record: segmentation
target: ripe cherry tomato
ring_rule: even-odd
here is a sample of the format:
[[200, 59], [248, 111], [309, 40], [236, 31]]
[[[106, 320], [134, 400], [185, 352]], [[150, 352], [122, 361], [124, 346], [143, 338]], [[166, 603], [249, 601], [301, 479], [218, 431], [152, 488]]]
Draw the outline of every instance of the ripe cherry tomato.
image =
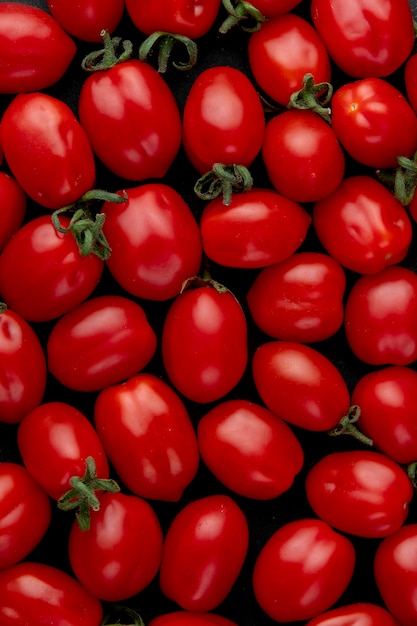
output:
[[220, 482], [233, 491], [243, 496], [260, 500], [274, 498], [288, 490], [293, 483], [295, 477], [303, 466], [304, 457], [301, 445], [289, 426], [277, 416], [264, 407], [244, 399], [238, 399], [219, 403], [201, 418], [198, 424], [198, 440], [200, 453], [203, 461]]
[[69, 33], [77, 38], [85, 41], [94, 42], [102, 41], [101, 31], [105, 30], [109, 33], [113, 32], [120, 22], [123, 14], [124, 6], [124, 0], [85, 0], [75, 3], [64, 0], [47, 0], [48, 7], [51, 13], [59, 24]]
[[397, 621], [387, 610], [380, 606], [369, 602], [358, 602], [331, 609], [314, 618], [307, 623], [306, 626], [400, 626]]
[[0, 7], [0, 57], [2, 61], [0, 68], [0, 93], [14, 94], [40, 90], [55, 84], [64, 75], [76, 53], [76, 45], [51, 15], [42, 9], [19, 2], [1, 2]]
[[386, 266], [396, 264], [404, 259], [412, 240], [412, 229], [411, 222], [405, 209], [389, 190], [381, 183], [368, 175], [355, 175], [344, 179], [336, 190], [326, 198], [315, 203], [313, 210], [313, 223], [314, 229], [322, 244], [330, 255], [346, 268], [362, 274], [377, 273]]
[[181, 293], [172, 303], [165, 318], [161, 340], [163, 363], [170, 381], [179, 392], [194, 402], [205, 403], [220, 399], [235, 387], [242, 377], [246, 367], [248, 356], [246, 319], [240, 304], [230, 291], [211, 286], [189, 287]]
[[331, 607], [340, 597], [347, 587], [352, 577], [356, 558], [354, 547], [350, 540], [335, 531], [325, 522], [315, 519], [298, 519], [284, 525], [274, 532], [258, 554], [253, 571], [253, 588], [257, 602], [271, 619], [281, 622], [289, 622], [310, 619]]
[[286, 341], [272, 341], [259, 345], [254, 354], [252, 364], [253, 375], [256, 388], [266, 406], [275, 414], [291, 424], [312, 431], [323, 431], [334, 427], [347, 412], [350, 406], [350, 398], [347, 386], [341, 374], [334, 364], [323, 354], [304, 344]]
[[0, 217], [0, 251], [2, 251], [8, 241], [16, 232], [21, 226], [25, 217], [27, 204], [26, 195], [21, 187], [13, 177], [4, 172], [0, 172], [0, 204], [1, 208]]
[[409, 365], [417, 359], [417, 275], [410, 269], [396, 265], [385, 268], [376, 274], [361, 276], [353, 286], [346, 301], [344, 326], [348, 342], [355, 355], [364, 362], [374, 365]]
[[257, 326], [268, 335], [276, 339], [306, 343], [321, 341], [334, 335], [342, 325], [344, 316], [344, 296], [346, 284], [345, 274], [338, 262], [328, 255], [318, 252], [299, 252], [278, 263], [264, 268], [256, 277], [247, 294], [247, 301], [251, 315]]
[[333, 60], [342, 71], [354, 77], [387, 76], [393, 73], [407, 58], [412, 50], [414, 41], [413, 17], [408, 0], [387, 0], [382, 4], [377, 0], [311, 0], [311, 13], [314, 25], [322, 38]]
[[122, 384], [105, 389], [98, 394], [94, 410], [95, 426], [110, 460], [123, 484], [134, 493], [145, 498], [170, 501], [177, 501], [196, 474], [199, 458], [196, 434], [186, 408], [177, 394], [164, 381], [153, 375], [145, 373], [141, 373]]
[[65, 626], [100, 626], [103, 615], [103, 609], [98, 599], [85, 590], [81, 584], [71, 576], [57, 568], [46, 564], [26, 561], [0, 571], [0, 617], [2, 626], [21, 626], [25, 624], [37, 625], [48, 624], [65, 624]]
[[106, 216], [103, 231], [113, 252], [106, 263], [115, 280], [128, 292], [136, 297], [154, 300], [168, 300], [180, 293], [183, 282], [198, 273], [201, 264], [202, 250], [200, 231], [196, 220], [191, 210], [176, 190], [167, 185], [159, 183], [151, 183], [127, 189], [128, 200], [121, 204], [105, 202], [101, 210]]
[[417, 92], [416, 85], [417, 63], [417, 54], [412, 54], [405, 63], [404, 68], [404, 80], [405, 92], [408, 100], [413, 110], [417, 113]]
[[330, 453], [320, 459], [308, 473], [305, 485], [308, 500], [316, 515], [337, 529], [343, 532], [363, 537], [376, 538], [384, 537], [398, 530], [408, 516], [408, 506], [413, 496], [413, 487], [405, 471], [396, 463], [384, 454], [368, 450], [351, 450]]
[[260, 88], [280, 105], [287, 106], [293, 93], [302, 88], [303, 78], [308, 73], [312, 74], [316, 83], [330, 82], [331, 72], [328, 54], [323, 42], [311, 24], [305, 19], [293, 13], [284, 13], [263, 23], [258, 31], [253, 33], [250, 37], [248, 47], [249, 63], [255, 79]]
[[108, 294], [89, 299], [68, 312], [55, 323], [47, 340], [47, 359], [49, 371], [66, 387], [80, 391], [95, 391], [120, 382], [136, 374], [146, 366], [155, 353], [157, 342], [156, 335], [148, 320], [144, 309], [137, 303], [125, 297]]
[[271, 18], [282, 14], [290, 11], [300, 4], [302, 0], [256, 0], [254, 4], [264, 17]]
[[209, 611], [217, 607], [226, 597], [238, 577], [246, 557], [249, 539], [249, 531], [245, 515], [233, 499], [225, 495], [213, 495], [197, 499], [184, 506], [174, 518], [165, 537], [161, 563], [159, 581], [162, 592], [181, 607], [191, 611]]
[[160, 615], [154, 618], [149, 622], [149, 626], [229, 626], [237, 626], [236, 623], [220, 615], [211, 612], [189, 611], [180, 610]]

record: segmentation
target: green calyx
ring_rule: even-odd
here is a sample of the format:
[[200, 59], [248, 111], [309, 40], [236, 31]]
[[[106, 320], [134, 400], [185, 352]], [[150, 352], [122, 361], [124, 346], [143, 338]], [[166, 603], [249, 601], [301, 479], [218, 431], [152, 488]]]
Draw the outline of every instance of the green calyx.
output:
[[346, 414], [335, 427], [327, 433], [331, 436], [350, 435], [362, 443], [369, 446], [373, 446], [373, 441], [359, 430], [355, 425], [358, 421], [361, 413], [360, 407], [356, 405], [353, 405]]
[[246, 0], [222, 0], [223, 5], [227, 12], [228, 16], [221, 25], [219, 29], [220, 33], [225, 34], [232, 28], [238, 25], [246, 32], [252, 33], [258, 31], [263, 23], [267, 21], [267, 18], [252, 4]]
[[142, 61], [148, 61], [148, 58], [155, 48], [158, 47], [158, 73], [165, 73], [167, 70], [173, 47], [178, 44], [185, 48], [186, 54], [186, 60], [182, 62], [172, 62], [172, 65], [178, 70], [185, 71], [189, 70], [196, 64], [197, 58], [197, 45], [193, 40], [185, 36], [161, 31], [157, 31], [144, 40], [139, 49], [139, 59]]
[[287, 108], [292, 109], [310, 110], [320, 115], [326, 122], [331, 123], [331, 110], [329, 105], [333, 94], [333, 88], [331, 84], [327, 82], [315, 83], [313, 74], [307, 73], [304, 77], [302, 83], [302, 88], [291, 95]]
[[383, 169], [375, 171], [379, 180], [386, 185], [392, 190], [395, 197], [403, 206], [408, 206], [413, 198], [417, 185], [417, 151], [411, 159], [406, 157], [401, 156], [397, 157], [398, 167], [388, 170]]
[[248, 169], [244, 166], [235, 164], [233, 165], [227, 165], [220, 163], [215, 163], [211, 170], [198, 179], [194, 187], [194, 192], [200, 199], [208, 201], [223, 195], [223, 202], [226, 206], [230, 205], [233, 192], [240, 193], [251, 190], [253, 183], [253, 179]]
[[139, 613], [135, 610], [129, 607], [121, 605], [112, 605], [110, 609], [101, 626], [144, 626], [144, 622]]
[[131, 41], [127, 40], [123, 40], [119, 37], [115, 37], [111, 38], [108, 32], [104, 30], [100, 33], [103, 38], [104, 47], [100, 50], [94, 51], [89, 54], [82, 60], [81, 65], [83, 70], [90, 73], [98, 71], [102, 71], [110, 69], [119, 63], [126, 61], [130, 58], [133, 50], [133, 45]]

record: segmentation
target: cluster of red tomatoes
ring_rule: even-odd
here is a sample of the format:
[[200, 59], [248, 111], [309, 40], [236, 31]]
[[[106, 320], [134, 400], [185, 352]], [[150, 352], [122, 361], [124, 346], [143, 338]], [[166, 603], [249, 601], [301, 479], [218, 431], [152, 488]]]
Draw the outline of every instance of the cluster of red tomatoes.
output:
[[134, 623], [149, 626], [271, 626], [279, 622], [311, 626], [417, 626], [417, 559], [416, 474], [417, 458], [417, 243], [417, 61], [412, 4], [405, 0], [145, 0], [41, 0], [0, 4], [0, 626], [93, 626]]

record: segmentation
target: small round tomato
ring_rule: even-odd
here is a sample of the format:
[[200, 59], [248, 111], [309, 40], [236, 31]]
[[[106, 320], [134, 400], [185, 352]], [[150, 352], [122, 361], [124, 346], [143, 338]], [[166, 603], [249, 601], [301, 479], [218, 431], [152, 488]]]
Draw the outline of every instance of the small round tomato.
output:
[[338, 262], [328, 255], [318, 252], [299, 252], [278, 263], [264, 268], [256, 277], [247, 294], [247, 301], [251, 315], [257, 326], [268, 335], [276, 339], [306, 343], [321, 341], [334, 335], [343, 324], [344, 312], [344, 296], [346, 284], [345, 274]]
[[253, 588], [257, 602], [270, 618], [279, 622], [289, 622], [310, 619], [331, 607], [340, 597], [347, 587], [352, 577], [356, 558], [354, 547], [350, 540], [335, 531], [326, 523], [320, 520], [306, 518], [287, 523], [276, 530], [264, 545], [257, 557], [253, 572]]
[[2, 251], [12, 235], [14, 235], [21, 226], [25, 217], [27, 202], [26, 195], [21, 187], [13, 177], [4, 172], [0, 172], [0, 204], [1, 208], [0, 217], [0, 251]]
[[398, 530], [407, 518], [409, 504], [413, 496], [413, 487], [405, 471], [395, 462], [384, 454], [368, 450], [350, 450], [331, 453], [323, 457], [310, 469], [305, 482], [307, 498], [316, 515], [340, 531], [362, 537], [373, 538], [384, 537]]
[[211, 612], [189, 611], [180, 610], [156, 616], [149, 622], [148, 626], [237, 626], [236, 623], [220, 615]]
[[58, 23], [69, 33], [79, 39], [90, 42], [97, 42], [102, 41], [102, 30], [112, 33], [120, 23], [123, 14], [124, 6], [124, 0], [86, 0], [76, 3], [66, 0], [47, 0], [48, 7], [51, 13]]
[[358, 602], [331, 609], [314, 618], [307, 623], [306, 626], [400, 626], [397, 621], [387, 610], [380, 606], [369, 602]]
[[246, 557], [249, 539], [249, 532], [245, 515], [236, 503], [227, 495], [213, 495], [197, 499], [184, 506], [174, 518], [165, 537], [160, 570], [159, 581], [162, 592], [184, 609], [192, 611], [209, 611], [217, 607], [226, 597], [238, 577]]

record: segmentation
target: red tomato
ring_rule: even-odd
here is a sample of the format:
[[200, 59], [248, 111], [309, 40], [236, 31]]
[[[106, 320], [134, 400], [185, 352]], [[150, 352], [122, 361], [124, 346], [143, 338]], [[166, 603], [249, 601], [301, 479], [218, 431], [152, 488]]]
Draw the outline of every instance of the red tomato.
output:
[[78, 581], [68, 574], [55, 567], [41, 563], [26, 561], [0, 571], [0, 617], [2, 626], [21, 626], [26, 623], [35, 626], [46, 624], [65, 624], [65, 626], [100, 626], [103, 614], [102, 606], [98, 599], [85, 590]]
[[256, 560], [253, 573], [253, 588], [257, 602], [270, 618], [279, 622], [289, 622], [308, 619], [317, 615], [331, 607], [340, 597], [347, 587], [352, 577], [356, 558], [354, 546], [347, 538], [336, 532], [324, 521], [313, 519], [300, 519], [286, 524], [275, 531], [260, 551]]
[[138, 593], [149, 585], [158, 572], [161, 560], [163, 536], [159, 521], [151, 505], [138, 496], [119, 493], [105, 493], [100, 498], [100, 509], [91, 515], [91, 524], [88, 531], [82, 531], [76, 521], [73, 525], [70, 534], [68, 547], [70, 563], [74, 573], [85, 589], [98, 598], [112, 602], [124, 600]]
[[313, 111], [292, 109], [274, 116], [266, 125], [262, 154], [268, 175], [273, 185], [279, 193], [297, 202], [310, 202], [322, 199], [334, 191], [340, 183], [343, 177], [345, 169], [345, 159], [343, 151], [335, 134], [329, 124]]
[[163, 177], [171, 165], [179, 149], [181, 140], [181, 122], [179, 110], [173, 94], [161, 75], [148, 64], [139, 60], [133, 59], [115, 65], [107, 70], [93, 72], [83, 83], [78, 103], [78, 110], [80, 121], [98, 158], [111, 172], [124, 179], [139, 181], [146, 179]]
[[13, 424], [20, 422], [25, 414], [37, 406], [42, 400], [45, 391], [47, 373], [45, 356], [42, 345], [37, 335], [29, 324], [17, 313], [7, 308], [0, 308], [0, 421]]
[[236, 68], [225, 66], [215, 66], [202, 71], [194, 81], [188, 94], [183, 113], [183, 144], [187, 157], [198, 172], [204, 174], [210, 171], [215, 163], [230, 165], [238, 164], [249, 167], [261, 149], [265, 124], [263, 108], [258, 94], [253, 85], [244, 73]]
[[80, 391], [95, 391], [120, 382], [137, 373], [145, 367], [154, 355], [157, 342], [156, 335], [148, 320], [145, 312], [141, 306], [132, 300], [122, 296], [104, 295], [89, 299], [67, 313], [56, 322], [47, 340], [47, 358], [49, 371], [66, 387]]
[[242, 511], [230, 497], [225, 495], [213, 495], [197, 499], [184, 506], [174, 518], [166, 534], [163, 548], [159, 580], [162, 592], [181, 607], [191, 611], [210, 611], [219, 605], [226, 597], [238, 577], [246, 557], [249, 539], [249, 532], [246, 519]]
[[405, 471], [396, 463], [384, 454], [367, 450], [351, 450], [331, 453], [321, 458], [308, 473], [305, 485], [308, 500], [316, 515], [340, 531], [361, 537], [374, 538], [384, 537], [398, 530], [408, 516], [408, 506], [413, 496], [413, 487]]
[[348, 342], [355, 355], [364, 362], [373, 365], [409, 365], [417, 359], [417, 275], [410, 269], [396, 265], [385, 268], [376, 274], [361, 276], [353, 286], [346, 301], [344, 326]]
[[416, 84], [417, 62], [417, 54], [412, 54], [405, 63], [404, 68], [404, 74], [405, 92], [408, 100], [411, 106], [415, 113], [417, 113], [417, 93]]
[[354, 77], [387, 76], [393, 73], [407, 58], [412, 50], [414, 41], [413, 17], [408, 0], [386, 0], [383, 4], [378, 0], [311, 0], [311, 13], [314, 25], [322, 38], [333, 60], [342, 71]]
[[124, 5], [124, 0], [82, 0], [76, 3], [66, 0], [47, 0], [48, 7], [51, 13], [60, 25], [69, 33], [79, 39], [91, 42], [102, 42], [101, 32], [104, 30], [111, 34], [119, 24], [123, 15]]
[[51, 509], [49, 499], [46, 493], [34, 480], [25, 467], [16, 463], [8, 462], [1, 462], [0, 467], [0, 571], [22, 560], [36, 547], [44, 536], [49, 526], [51, 517]]
[[269, 189], [253, 189], [244, 193], [233, 195], [229, 205], [225, 206], [221, 197], [215, 198], [204, 207], [200, 220], [200, 227], [204, 252], [211, 259], [222, 266], [244, 268], [258, 268], [273, 264], [291, 255], [305, 240], [312, 218], [300, 205]]
[[145, 498], [170, 501], [177, 501], [196, 474], [199, 458], [196, 434], [186, 408], [180, 398], [164, 381], [150, 374], [141, 373], [120, 385], [108, 388], [100, 392], [97, 397], [94, 410], [94, 417], [96, 429], [112, 464], [124, 485], [134, 493]]
[[149, 622], [148, 626], [231, 626], [237, 626], [237, 624], [226, 618], [217, 614], [209, 612], [187, 611], [180, 610], [160, 615], [154, 618]]
[[74, 57], [76, 52], [76, 46], [74, 42], [63, 30], [56, 20], [47, 12], [39, 8], [18, 2], [1, 2], [0, 7], [0, 57], [2, 61], [0, 68], [0, 93], [14, 94], [40, 90], [52, 85], [62, 78]]
[[[97, 255], [81, 256], [77, 242], [71, 233], [58, 233], [48, 214], [33, 219], [23, 225], [9, 241], [0, 256], [0, 294], [4, 301], [24, 318], [33, 322], [42, 322], [57, 318], [85, 300], [93, 291], [98, 284], [103, 272], [104, 263]], [[69, 226], [69, 218], [61, 217], [60, 221], [63, 226]]]
[[269, 267], [265, 267], [256, 277], [247, 294], [247, 301], [251, 315], [256, 324], [264, 333], [276, 339], [306, 343], [321, 341], [334, 335], [342, 325], [344, 314], [344, 298], [346, 279], [343, 269], [333, 258], [320, 252], [299, 252]]
[[412, 226], [406, 210], [384, 185], [368, 175], [355, 175], [344, 179], [334, 193], [314, 204], [313, 213], [313, 227], [322, 244], [330, 255], [346, 268], [362, 274], [377, 273], [386, 266], [396, 264], [403, 260], [407, 253], [412, 240]]
[[201, 418], [198, 424], [198, 443], [201, 456], [205, 464], [221, 483], [233, 491], [246, 497], [262, 500], [276, 497], [288, 490], [293, 483], [295, 477], [303, 466], [304, 457], [301, 445], [289, 426], [282, 420], [264, 407], [244, 399], [238, 399], [219, 403]]
[[350, 406], [350, 398], [346, 383], [338, 369], [325, 355], [310, 347], [301, 343], [284, 341], [272, 341], [259, 345], [254, 354], [252, 364], [253, 375], [256, 388], [266, 406], [275, 414], [291, 424], [312, 431], [323, 431], [334, 427], [347, 412]]
[[170, 186], [158, 183], [150, 183], [125, 190], [129, 199], [121, 204], [105, 203], [101, 210], [106, 216], [103, 231], [113, 252], [106, 263], [115, 280], [128, 292], [136, 297], [154, 300], [167, 300], [179, 294], [184, 281], [198, 273], [201, 264], [202, 250], [200, 231], [196, 220], [191, 210], [179, 194]]
[[330, 82], [331, 72], [329, 59], [327, 51], [317, 32], [307, 20], [293, 13], [284, 13], [263, 23], [258, 31], [251, 35], [248, 44], [249, 63], [255, 79], [257, 83], [264, 92], [278, 103], [284, 106], [288, 105], [292, 93], [302, 88], [303, 79], [306, 73], [312, 74], [316, 83]]
[[277, 16], [292, 10], [302, 2], [302, 0], [257, 0], [254, 3], [263, 16], [270, 18]]
[[16, 232], [21, 226], [25, 217], [27, 202], [26, 195], [21, 187], [14, 178], [4, 172], [0, 172], [0, 204], [1, 208], [0, 217], [0, 251], [2, 251], [8, 241]]
[[309, 621], [305, 626], [400, 626], [396, 619], [385, 609], [375, 604], [366, 602], [358, 602], [335, 608], [325, 612]]
[[246, 368], [248, 356], [246, 318], [239, 303], [231, 292], [211, 286], [191, 287], [180, 294], [172, 303], [165, 318], [161, 339], [163, 364], [170, 381], [179, 392], [194, 402], [205, 403], [220, 399], [235, 387], [240, 380]]

